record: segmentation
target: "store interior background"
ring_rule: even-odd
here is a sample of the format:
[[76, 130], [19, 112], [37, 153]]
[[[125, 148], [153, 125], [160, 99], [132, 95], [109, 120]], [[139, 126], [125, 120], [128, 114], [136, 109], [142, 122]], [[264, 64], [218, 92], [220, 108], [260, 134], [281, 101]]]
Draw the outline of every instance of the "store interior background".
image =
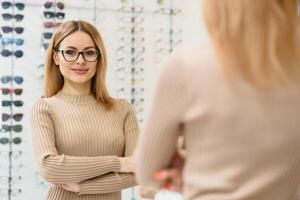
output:
[[[0, 96], [2, 121], [0, 136], [0, 200], [39, 200], [44, 199], [49, 185], [40, 178], [37, 173], [37, 167], [32, 155], [30, 137], [29, 114], [32, 104], [42, 95], [43, 83], [43, 64], [49, 35], [56, 29], [51, 27], [57, 23], [69, 20], [86, 20], [95, 25], [103, 36], [108, 55], [107, 85], [112, 96], [119, 98], [125, 98], [133, 104], [139, 119], [142, 128], [151, 89], [160, 69], [163, 67], [162, 62], [174, 48], [183, 42], [208, 41], [201, 19], [201, 0], [78, 0], [0, 0], [0, 27], [8, 26], [15, 29], [11, 31], [0, 28], [0, 77], [8, 76], [19, 77], [19, 82], [1, 80], [0, 85], [2, 92]], [[128, 200], [140, 199], [136, 189], [128, 189], [123, 192], [123, 199]], [[181, 199], [179, 196], [164, 192], [160, 192], [156, 198], [160, 200]], [[14, 115], [22, 112], [23, 116], [19, 122], [12, 118], [4, 119], [2, 114]], [[20, 45], [15, 43], [11, 44], [4, 38], [21, 39], [25, 42]], [[22, 125], [22, 131], [6, 130], [5, 126], [10, 126]], [[4, 106], [3, 101], [18, 101], [21, 105]], [[3, 9], [2, 2], [11, 2], [12, 6]], [[25, 28], [21, 34], [16, 32], [16, 26]], [[8, 16], [4, 19], [5, 12], [13, 16], [20, 15], [17, 19]], [[18, 8], [16, 3], [21, 3], [25, 5], [24, 9]], [[59, 3], [63, 3], [64, 7], [58, 7]], [[3, 94], [5, 87], [8, 94]], [[14, 94], [18, 92], [22, 91], [22, 94]]]

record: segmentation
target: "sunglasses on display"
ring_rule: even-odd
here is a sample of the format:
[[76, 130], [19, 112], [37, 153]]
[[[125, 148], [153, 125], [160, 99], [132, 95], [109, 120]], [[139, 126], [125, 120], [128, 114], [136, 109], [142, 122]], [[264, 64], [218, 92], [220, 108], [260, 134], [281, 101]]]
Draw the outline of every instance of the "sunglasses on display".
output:
[[17, 144], [21, 144], [22, 140], [20, 137], [16, 137], [11, 140], [11, 139], [6, 137], [2, 137], [1, 139], [0, 137], [0, 144], [5, 145], [10, 143]]
[[12, 52], [14, 51], [10, 51], [6, 49], [4, 49], [1, 51], [1, 55], [5, 57], [8, 57], [12, 55], [17, 56], [15, 57], [19, 58], [23, 56], [23, 51], [19, 50]]
[[7, 38], [2, 38], [1, 41], [2, 45], [6, 45], [15, 44], [18, 46], [20, 46], [24, 44], [24, 40], [22, 39], [16, 38], [18, 39], [13, 38], [9, 38], [5, 37]]
[[19, 107], [23, 106], [24, 102], [21, 100], [2, 100], [2, 106], [5, 107], [12, 106], [13, 105], [17, 107]]
[[1, 78], [1, 82], [4, 84], [9, 83], [7, 82], [15, 81], [15, 83], [20, 84], [22, 84], [24, 80], [23, 77], [19, 76], [2, 76]]
[[45, 39], [50, 39], [52, 37], [53, 33], [51, 32], [45, 32], [44, 31], [43, 36]]
[[47, 21], [43, 23], [43, 26], [46, 28], [56, 28], [57, 27], [61, 24], [63, 23], [57, 22]]
[[2, 90], [2, 94], [5, 95], [14, 93], [16, 95], [21, 95], [23, 91], [23, 89], [21, 88], [0, 88]]
[[23, 117], [23, 113], [19, 113], [13, 114], [2, 113], [2, 121], [6, 121], [10, 119], [14, 119], [16, 121], [21, 121]]
[[2, 30], [4, 33], [9, 33], [14, 31], [18, 34], [19, 34], [23, 33], [24, 29], [23, 27], [14, 27], [4, 26], [3, 25]]
[[2, 8], [5, 9], [6, 9], [13, 6], [17, 7], [19, 10], [23, 10], [25, 6], [25, 4], [23, 3], [17, 2], [19, 3], [14, 3], [7, 1], [3, 1], [2, 4]]
[[2, 125], [2, 127], [1, 131], [5, 130], [3, 131], [6, 132], [10, 132], [12, 131], [17, 132], [21, 132], [23, 130], [23, 126], [19, 124], [17, 125], [4, 125], [6, 124]]
[[65, 13], [59, 12], [46, 11], [42, 12], [44, 13], [44, 17], [48, 19], [53, 18], [57, 17], [55, 18], [59, 19], [64, 19], [65, 17]]
[[54, 4], [56, 4], [56, 5], [60, 10], [64, 9], [64, 5], [65, 7], [64, 3], [60, 2], [55, 3], [50, 1], [46, 1], [44, 4], [44, 7], [48, 9], [52, 7], [53, 7]]
[[4, 13], [3, 12], [2, 17], [4, 20], [8, 21], [14, 18], [14, 20], [15, 18], [17, 22], [22, 21], [24, 17], [24, 15], [20, 14], [13, 15], [9, 13]]

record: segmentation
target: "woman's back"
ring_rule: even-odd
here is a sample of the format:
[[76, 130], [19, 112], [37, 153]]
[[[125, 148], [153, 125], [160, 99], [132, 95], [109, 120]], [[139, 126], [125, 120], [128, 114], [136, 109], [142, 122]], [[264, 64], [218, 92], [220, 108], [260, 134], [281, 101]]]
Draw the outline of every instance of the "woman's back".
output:
[[300, 185], [300, 150], [299, 146], [300, 136], [300, 88], [295, 86], [276, 89], [260, 89], [241, 79], [229, 80], [223, 76], [219, 69], [216, 57], [213, 51], [199, 46], [183, 50], [177, 61], [182, 67], [180, 74], [186, 73], [186, 93], [179, 95], [185, 98], [186, 110], [182, 113], [183, 131], [186, 139], [187, 157], [184, 174], [185, 192], [187, 199], [219, 199], [226, 200], [232, 199], [281, 200], [296, 199], [296, 193]]

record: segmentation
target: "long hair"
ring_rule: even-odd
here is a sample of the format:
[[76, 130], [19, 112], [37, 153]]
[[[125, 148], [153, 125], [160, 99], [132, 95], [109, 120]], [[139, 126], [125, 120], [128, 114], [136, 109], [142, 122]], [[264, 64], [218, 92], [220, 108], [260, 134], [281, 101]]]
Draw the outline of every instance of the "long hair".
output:
[[107, 57], [105, 47], [102, 38], [100, 34], [94, 26], [87, 22], [83, 21], [67, 21], [59, 26], [53, 35], [50, 41], [47, 51], [45, 63], [44, 96], [49, 97], [53, 96], [59, 91], [63, 88], [64, 79], [59, 69], [55, 64], [53, 59], [54, 49], [58, 49], [61, 42], [68, 36], [73, 33], [77, 31], [81, 31], [89, 34], [98, 49], [99, 49], [100, 53], [95, 76], [91, 79], [91, 91], [94, 96], [98, 102], [103, 104], [106, 108], [110, 108], [113, 104], [114, 100], [109, 94], [107, 88], [105, 84], [105, 78], [107, 62]]
[[257, 86], [267, 88], [281, 85], [285, 83], [291, 83], [299, 80], [300, 55], [299, 52], [299, 39], [297, 29], [299, 22], [299, 18], [297, 15], [297, 0], [204, 0], [204, 18], [208, 32], [212, 40], [215, 45], [222, 64], [223, 70], [226, 74], [237, 74]]

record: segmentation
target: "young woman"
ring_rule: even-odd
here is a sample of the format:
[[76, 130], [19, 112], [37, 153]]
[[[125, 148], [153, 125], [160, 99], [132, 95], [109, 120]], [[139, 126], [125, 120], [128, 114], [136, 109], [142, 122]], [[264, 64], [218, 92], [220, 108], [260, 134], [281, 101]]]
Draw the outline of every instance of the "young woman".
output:
[[132, 157], [138, 135], [138, 122], [132, 108], [128, 102], [111, 98], [105, 86], [106, 54], [102, 38], [95, 27], [85, 21], [68, 21], [59, 26], [51, 39], [47, 53], [45, 67], [45, 85], [44, 96], [33, 105], [31, 113], [33, 152], [39, 167], [39, 174], [47, 181], [53, 184], [48, 193], [47, 200], [121, 200], [121, 190], [136, 185], [133, 172]]
[[[251, 200], [294, 200], [299, 199], [300, 173], [300, 150], [299, 146], [300, 136], [300, 72], [299, 20], [297, 14], [297, 0], [204, 0], [204, 18], [212, 41], [211, 45], [205, 46], [198, 44], [188, 45], [175, 52], [167, 63], [157, 83], [149, 113], [137, 151], [137, 179], [142, 185], [157, 188], [163, 185], [168, 188], [175, 188], [179, 190], [182, 184], [185, 199], [192, 200]], [[178, 155], [174, 157], [177, 138], [183, 133], [185, 144], [185, 161], [178, 159]], [[159, 173], [154, 177], [155, 171], [167, 169], [164, 173]], [[183, 182], [179, 179], [183, 163]], [[169, 173], [172, 169], [178, 173]]]

